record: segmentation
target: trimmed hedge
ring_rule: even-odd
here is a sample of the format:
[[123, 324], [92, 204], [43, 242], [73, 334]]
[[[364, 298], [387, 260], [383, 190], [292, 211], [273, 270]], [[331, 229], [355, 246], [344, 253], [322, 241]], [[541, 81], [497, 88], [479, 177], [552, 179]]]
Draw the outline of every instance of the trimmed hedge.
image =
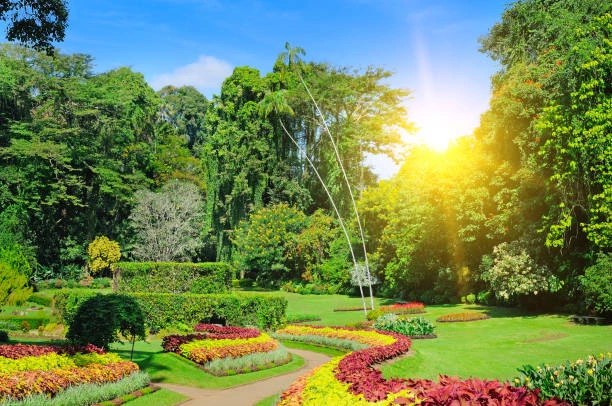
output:
[[37, 304], [43, 306], [47, 307], [51, 307], [53, 299], [51, 296], [49, 296], [39, 293], [33, 293], [27, 300], [28, 302]]
[[232, 286], [232, 280], [234, 276], [234, 270], [229, 264], [220, 262], [208, 263], [145, 262], [144, 262], [122, 262], [113, 265], [115, 277], [114, 284], [114, 290], [119, 293], [146, 292], [169, 293], [195, 293], [200, 294], [229, 292]]
[[[287, 302], [283, 296], [248, 294], [204, 294], [132, 293], [126, 295], [133, 297], [139, 304], [145, 316], [145, 322], [148, 328], [156, 331], [180, 323], [188, 325], [194, 325], [200, 322], [211, 322], [242, 326], [256, 326], [262, 329], [274, 329], [285, 323]], [[58, 316], [62, 317], [69, 326], [80, 304], [97, 293], [85, 290], [70, 291], [63, 290], [56, 293], [54, 300], [55, 305], [54, 310]]]
[[205, 295], [191, 294], [133, 293], [129, 295], [136, 299], [144, 313], [147, 325], [154, 330], [158, 330], [179, 323], [194, 325], [200, 322], [211, 322], [239, 326], [256, 326], [263, 330], [275, 329], [284, 323], [287, 304], [287, 299], [281, 296], [260, 295], [252, 294], [247, 295], [237, 294], [209, 294]]
[[83, 302], [100, 293], [95, 291], [87, 289], [62, 289], [55, 293], [53, 297], [53, 312], [55, 316], [63, 320], [66, 325], [70, 325], [78, 308]]

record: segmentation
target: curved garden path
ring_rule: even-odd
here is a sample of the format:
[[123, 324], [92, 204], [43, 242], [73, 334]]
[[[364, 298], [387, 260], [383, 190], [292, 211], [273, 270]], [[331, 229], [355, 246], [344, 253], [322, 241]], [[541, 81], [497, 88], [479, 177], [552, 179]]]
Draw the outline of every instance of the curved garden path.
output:
[[158, 383], [156, 385], [187, 396], [191, 399], [179, 404], [183, 406], [210, 405], [243, 406], [250, 406], [263, 399], [281, 392], [286, 389], [300, 376], [304, 374], [308, 371], [330, 360], [331, 356], [305, 350], [291, 349], [290, 352], [303, 357], [305, 361], [305, 365], [298, 370], [289, 373], [268, 378], [254, 382], [225, 389], [203, 389], [172, 384]]

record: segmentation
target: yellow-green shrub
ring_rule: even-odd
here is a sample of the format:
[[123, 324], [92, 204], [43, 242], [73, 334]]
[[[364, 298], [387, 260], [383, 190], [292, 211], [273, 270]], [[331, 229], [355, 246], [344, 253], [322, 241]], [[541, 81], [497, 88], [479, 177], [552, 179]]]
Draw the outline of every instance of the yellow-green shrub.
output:
[[111, 265], [119, 261], [121, 254], [119, 244], [115, 241], [110, 240], [107, 236], [98, 236], [88, 245], [89, 267], [92, 273], [97, 273], [110, 268]]

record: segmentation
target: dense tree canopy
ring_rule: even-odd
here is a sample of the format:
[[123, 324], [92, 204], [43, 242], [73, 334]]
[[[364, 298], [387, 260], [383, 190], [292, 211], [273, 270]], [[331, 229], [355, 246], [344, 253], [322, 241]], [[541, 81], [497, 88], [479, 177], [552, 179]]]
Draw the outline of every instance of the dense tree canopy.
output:
[[[125, 67], [94, 75], [90, 55], [48, 55], [26, 48], [5, 45], [0, 48], [0, 226], [0, 258], [19, 274], [40, 278], [54, 276], [77, 277], [87, 260], [86, 245], [99, 234], [118, 242], [126, 259], [155, 258], [142, 249], [155, 246], [145, 234], [153, 229], [170, 240], [180, 234], [189, 238], [171, 240], [181, 253], [167, 258], [233, 261], [244, 274], [264, 283], [289, 284], [289, 288], [323, 285], [322, 291], [340, 291], [350, 285], [349, 248], [329, 210], [332, 206], [318, 176], [325, 182], [348, 229], [349, 244], [360, 245], [350, 195], [358, 197], [374, 274], [381, 282], [379, 293], [434, 302], [452, 301], [473, 292], [481, 302], [560, 304], [592, 298], [608, 294], [599, 271], [607, 263], [612, 247], [612, 3], [595, 0], [520, 0], [508, 5], [500, 20], [481, 41], [482, 51], [501, 64], [492, 79], [490, 104], [473, 135], [460, 139], [443, 154], [415, 146], [402, 157], [395, 157], [404, 135], [413, 131], [404, 106], [407, 91], [386, 85], [391, 72], [375, 67], [358, 70], [305, 60], [305, 50], [287, 45], [266, 75], [249, 66], [237, 67], [210, 101], [192, 87], [166, 87], [155, 93], [140, 74]], [[364, 160], [369, 153], [403, 159], [398, 175], [380, 183]], [[188, 231], [160, 231], [159, 226], [179, 213], [172, 223], [190, 227]], [[161, 202], [166, 195], [167, 211], [143, 210]], [[358, 248], [356, 261], [364, 260]]]
[[52, 41], [63, 41], [67, 24], [68, 14], [67, 4], [65, 0], [0, 0], [0, 20], [7, 22], [7, 39], [11, 41], [16, 40], [20, 42], [33, 47], [38, 50], [44, 50], [49, 53], [53, 53]]

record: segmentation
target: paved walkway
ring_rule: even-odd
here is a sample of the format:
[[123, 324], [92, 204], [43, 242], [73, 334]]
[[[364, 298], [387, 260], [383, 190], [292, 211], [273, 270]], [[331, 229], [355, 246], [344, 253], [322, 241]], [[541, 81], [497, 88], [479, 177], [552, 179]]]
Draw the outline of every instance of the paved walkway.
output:
[[303, 357], [305, 361], [305, 365], [298, 370], [293, 372], [226, 389], [203, 389], [163, 383], [155, 383], [159, 386], [187, 396], [191, 399], [181, 403], [182, 406], [211, 405], [240, 406], [251, 406], [263, 399], [282, 392], [290, 386], [299, 376], [303, 375], [312, 369], [330, 360], [329, 356], [322, 354], [305, 350], [291, 349], [290, 352]]

